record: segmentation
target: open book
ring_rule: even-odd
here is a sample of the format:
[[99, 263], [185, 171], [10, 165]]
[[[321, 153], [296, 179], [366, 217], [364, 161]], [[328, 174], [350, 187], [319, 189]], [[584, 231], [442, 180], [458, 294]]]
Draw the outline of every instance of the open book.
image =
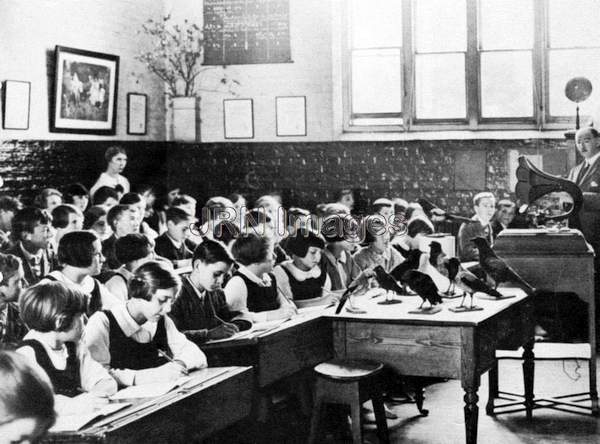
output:
[[74, 432], [79, 430], [93, 421], [110, 415], [122, 409], [131, 405], [130, 403], [111, 403], [103, 406], [99, 409], [91, 411], [87, 413], [81, 413], [61, 415], [59, 411], [56, 422], [49, 432], [53, 433], [62, 432]]
[[192, 379], [188, 376], [173, 381], [158, 383], [144, 384], [131, 386], [121, 390], [111, 397], [111, 400], [117, 400], [141, 398], [147, 398], [160, 396], [165, 394], [176, 388], [181, 387]]

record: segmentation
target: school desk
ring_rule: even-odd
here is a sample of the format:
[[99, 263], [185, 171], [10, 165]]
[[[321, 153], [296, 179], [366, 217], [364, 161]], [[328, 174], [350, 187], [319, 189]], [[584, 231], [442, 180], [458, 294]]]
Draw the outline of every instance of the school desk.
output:
[[[443, 311], [430, 315], [407, 313], [421, 304], [420, 297], [401, 297], [402, 303], [394, 305], [382, 305], [378, 304], [385, 296], [374, 298], [355, 298], [355, 304], [367, 312], [362, 314], [355, 314], [344, 311], [338, 315], [330, 314], [325, 316], [333, 321], [334, 346], [337, 357], [370, 359], [383, 362], [403, 375], [441, 377], [460, 380], [464, 391], [466, 440], [467, 444], [475, 444], [477, 440], [478, 406], [478, 390], [480, 383], [480, 376], [491, 368], [495, 362], [495, 349], [515, 349], [524, 346], [524, 378], [526, 399], [525, 404], [531, 408], [533, 401], [533, 345], [534, 329], [531, 298], [517, 288], [499, 289], [504, 294], [513, 294], [514, 298], [499, 300], [485, 300], [475, 297], [473, 302], [484, 310], [464, 313], [452, 313], [448, 308], [459, 304], [460, 299], [446, 300], [442, 305]], [[435, 412], [429, 419], [435, 422]]]
[[200, 440], [250, 415], [253, 386], [253, 369], [248, 367], [224, 367], [200, 370], [190, 373], [192, 379], [182, 387], [155, 398], [144, 398], [127, 400], [132, 405], [103, 419], [98, 420], [76, 432], [66, 432], [50, 434], [44, 442], [61, 443], [67, 442], [132, 443], [186, 443]]

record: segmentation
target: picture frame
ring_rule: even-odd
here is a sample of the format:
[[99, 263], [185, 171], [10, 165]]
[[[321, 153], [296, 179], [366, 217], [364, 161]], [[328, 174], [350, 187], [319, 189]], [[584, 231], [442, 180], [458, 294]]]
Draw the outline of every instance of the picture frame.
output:
[[31, 83], [27, 81], [10, 80], [6, 80], [3, 85], [2, 96], [2, 125], [3, 129], [18, 130], [25, 130], [29, 129], [30, 100], [31, 92]]
[[50, 132], [57, 132], [108, 135], [114, 135], [116, 131], [117, 96], [118, 86], [119, 56], [61, 46], [56, 45], [55, 50], [55, 63], [54, 96], [51, 101]]
[[278, 96], [276, 99], [276, 134], [278, 137], [303, 136], [307, 136], [306, 96]]
[[134, 135], [147, 135], [147, 95], [140, 93], [127, 93], [127, 134]]
[[224, 139], [250, 139], [254, 138], [253, 111], [253, 99], [224, 99], [223, 103], [224, 123]]

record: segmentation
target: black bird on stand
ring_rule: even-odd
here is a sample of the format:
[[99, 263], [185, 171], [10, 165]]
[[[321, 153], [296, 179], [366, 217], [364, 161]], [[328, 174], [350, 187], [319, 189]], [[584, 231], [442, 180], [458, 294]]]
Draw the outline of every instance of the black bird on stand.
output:
[[432, 241], [430, 244], [429, 262], [432, 266], [436, 268], [439, 273], [447, 277], [448, 276], [448, 272], [445, 264], [448, 260], [446, 255], [443, 251], [440, 243], [436, 241]]
[[448, 289], [444, 293], [445, 295], [450, 296], [454, 295], [454, 292], [456, 284], [455, 280], [461, 266], [460, 261], [456, 258], [451, 258], [443, 262], [447, 272], [447, 276], [449, 280], [449, 285]]
[[[407, 270], [403, 276], [403, 280], [421, 297], [423, 301], [419, 307], [419, 309], [416, 313], [432, 313], [440, 311], [440, 309], [433, 309], [437, 304], [442, 303], [442, 299], [434, 282], [430, 276], [417, 270]], [[423, 309], [423, 306], [426, 301], [430, 304], [430, 308]]]
[[496, 290], [492, 288], [472, 273], [462, 267], [458, 259], [452, 257], [448, 262], [452, 264], [452, 268], [456, 268], [456, 274], [453, 281], [464, 293], [460, 305], [456, 308], [464, 308], [464, 301], [467, 294], [470, 296], [471, 303], [469, 308], [467, 309], [472, 310], [474, 309], [473, 302], [473, 297], [474, 293], [479, 292], [487, 294], [497, 299], [502, 299], [507, 298]]
[[503, 282], [513, 282], [529, 295], [534, 293], [535, 289], [518, 275], [505, 261], [498, 257], [490, 246], [485, 238], [481, 237], [477, 237], [472, 239], [479, 252], [479, 263], [488, 276], [494, 283], [494, 290]]
[[404, 287], [405, 283], [402, 277], [405, 272], [412, 269], [417, 269], [419, 266], [422, 253], [419, 249], [411, 249], [408, 253], [405, 261], [393, 269], [390, 273], [391, 277], [397, 281], [401, 282], [402, 286], [402, 294], [407, 294], [407, 290]]
[[336, 309], [335, 314], [339, 314], [352, 293], [359, 288], [367, 285], [370, 278], [375, 276], [375, 272], [370, 269], [365, 269], [352, 281], [346, 290], [342, 295]]
[[402, 301], [398, 299], [389, 299], [388, 296], [390, 291], [399, 295], [403, 294], [404, 289], [398, 285], [395, 278], [386, 272], [380, 264], [374, 268], [375, 275], [380, 287], [386, 290], [386, 300], [379, 303], [382, 304], [392, 304], [401, 303]]

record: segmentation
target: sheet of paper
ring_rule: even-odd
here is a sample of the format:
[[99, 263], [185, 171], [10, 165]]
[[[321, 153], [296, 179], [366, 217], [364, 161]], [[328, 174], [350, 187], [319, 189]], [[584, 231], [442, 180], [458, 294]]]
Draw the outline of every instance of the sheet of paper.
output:
[[155, 397], [163, 395], [169, 392], [175, 388], [180, 387], [187, 383], [192, 378], [188, 377], [182, 377], [175, 381], [138, 385], [131, 386], [121, 390], [111, 397], [112, 400], [143, 398]]
[[252, 329], [240, 332], [239, 332], [227, 338], [210, 340], [205, 343], [206, 344], [211, 344], [229, 341], [246, 338], [252, 335]]
[[61, 415], [59, 414], [54, 425], [50, 430], [50, 432], [55, 432], [77, 431], [94, 420], [111, 415], [111, 414], [131, 405], [130, 403], [111, 403], [103, 406], [99, 409], [85, 414], [79, 414]]

